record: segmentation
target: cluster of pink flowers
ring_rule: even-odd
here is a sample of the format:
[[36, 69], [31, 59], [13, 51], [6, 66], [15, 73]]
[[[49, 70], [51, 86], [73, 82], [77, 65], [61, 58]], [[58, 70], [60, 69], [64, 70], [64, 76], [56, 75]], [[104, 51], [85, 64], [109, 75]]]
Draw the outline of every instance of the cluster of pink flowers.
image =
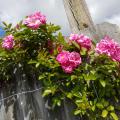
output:
[[97, 42], [96, 48], [96, 52], [100, 54], [105, 54], [111, 57], [112, 59], [112, 60], [120, 62], [120, 45], [117, 43], [112, 39], [107, 36], [103, 39], [98, 43]]
[[71, 42], [72, 41], [76, 41], [74, 42], [78, 43], [79, 46], [82, 47], [86, 48], [87, 50], [91, 49], [92, 43], [92, 41], [89, 37], [82, 34], [81, 35], [75, 34], [71, 34], [69, 38]]
[[71, 52], [71, 53], [68, 51], [63, 51], [59, 53], [56, 59], [61, 65], [63, 70], [66, 72], [64, 73], [72, 73], [75, 68], [79, 65], [80, 65], [82, 61], [81, 60], [80, 54], [76, 52]]
[[40, 25], [45, 24], [46, 24], [46, 18], [42, 13], [38, 12], [35, 13], [29, 16], [24, 20], [24, 24], [30, 28], [34, 29], [38, 29], [40, 26]]
[[14, 36], [13, 35], [9, 35], [7, 36], [3, 39], [2, 46], [4, 48], [8, 50], [12, 49], [14, 45]]

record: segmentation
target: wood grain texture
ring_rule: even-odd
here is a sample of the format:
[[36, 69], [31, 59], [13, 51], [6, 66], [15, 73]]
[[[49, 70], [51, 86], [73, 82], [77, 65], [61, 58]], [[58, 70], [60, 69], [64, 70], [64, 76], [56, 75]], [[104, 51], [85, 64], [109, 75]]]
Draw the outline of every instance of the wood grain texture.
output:
[[91, 17], [86, 3], [85, 0], [63, 0], [64, 2], [64, 4], [66, 12], [68, 19], [72, 32], [77, 33], [78, 33], [82, 30], [88, 28], [89, 28], [90, 31], [95, 31], [94, 25]]

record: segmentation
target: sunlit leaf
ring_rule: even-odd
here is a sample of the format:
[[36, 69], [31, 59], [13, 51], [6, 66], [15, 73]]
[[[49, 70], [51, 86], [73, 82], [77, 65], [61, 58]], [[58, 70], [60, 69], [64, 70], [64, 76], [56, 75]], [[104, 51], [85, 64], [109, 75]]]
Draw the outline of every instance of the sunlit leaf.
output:
[[103, 110], [102, 112], [102, 116], [103, 118], [107, 117], [108, 113], [108, 111], [107, 110]]

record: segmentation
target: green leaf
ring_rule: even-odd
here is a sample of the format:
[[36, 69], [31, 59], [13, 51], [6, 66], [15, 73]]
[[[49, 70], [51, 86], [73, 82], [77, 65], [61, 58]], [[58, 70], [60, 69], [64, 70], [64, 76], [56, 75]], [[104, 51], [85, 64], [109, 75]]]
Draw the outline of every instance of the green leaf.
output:
[[68, 93], [67, 96], [70, 100], [73, 96], [72, 93]]
[[104, 87], [106, 86], [106, 81], [102, 80], [100, 80], [101, 85]]
[[76, 75], [75, 75], [71, 75], [71, 79], [72, 81], [78, 78], [77, 77]]
[[111, 106], [111, 105], [106, 109], [109, 111], [114, 111], [114, 106]]
[[44, 75], [40, 75], [38, 79], [41, 80], [47, 76]]
[[102, 103], [98, 103], [96, 104], [97, 108], [101, 109], [105, 108], [104, 107]]
[[52, 90], [48, 89], [44, 91], [42, 96], [44, 97], [52, 93]]
[[54, 25], [55, 24], [51, 24], [47, 25], [47, 31], [50, 33], [54, 33], [59, 30], [60, 30], [60, 26]]
[[27, 63], [30, 64], [34, 64], [38, 62], [35, 60], [31, 60]]
[[107, 110], [103, 110], [102, 112], [102, 116], [103, 118], [107, 117], [108, 113], [108, 111]]
[[65, 43], [64, 37], [63, 36], [61, 32], [59, 32], [58, 35], [58, 41], [63, 44]]
[[59, 99], [57, 102], [58, 107], [59, 106], [61, 106], [61, 101]]
[[40, 64], [41, 63], [37, 63], [36, 66], [36, 68], [38, 68]]
[[104, 107], [108, 107], [109, 103], [109, 102], [104, 99], [102, 99], [101, 102], [102, 103]]
[[77, 115], [81, 113], [81, 110], [76, 110], [74, 113], [74, 115]]
[[80, 46], [74, 41], [72, 41], [72, 43], [76, 48], [80, 50]]
[[70, 82], [67, 82], [66, 84], [67, 88], [70, 84]]
[[7, 23], [6, 22], [2, 22], [5, 27], [7, 27]]
[[61, 100], [57, 98], [53, 98], [53, 104], [54, 108], [57, 104], [57, 106], [61, 106]]
[[90, 80], [96, 80], [97, 78], [96, 74], [90, 73], [89, 74], [85, 74], [83, 75], [85, 80], [89, 81]]
[[80, 52], [82, 56], [83, 55], [87, 55], [86, 54], [87, 49], [82, 47]]
[[92, 106], [91, 110], [92, 108], [92, 111], [95, 111], [95, 106]]
[[113, 117], [114, 120], [118, 120], [118, 116], [113, 112], [109, 114]]
[[9, 30], [12, 26], [12, 24], [9, 24], [8, 26]]

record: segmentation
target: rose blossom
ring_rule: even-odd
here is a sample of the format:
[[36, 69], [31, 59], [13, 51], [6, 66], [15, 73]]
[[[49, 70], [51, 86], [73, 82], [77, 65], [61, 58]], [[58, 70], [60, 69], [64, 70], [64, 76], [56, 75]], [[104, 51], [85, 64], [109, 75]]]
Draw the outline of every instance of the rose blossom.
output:
[[75, 41], [80, 45], [80, 46], [85, 48], [89, 50], [90, 49], [91, 49], [92, 42], [90, 41], [92, 41], [88, 36], [84, 36], [82, 33], [79, 37], [79, 39]]
[[14, 36], [13, 35], [9, 35], [7, 36], [3, 39], [2, 46], [4, 48], [9, 50], [13, 48], [14, 44]]
[[79, 39], [79, 35], [77, 34], [71, 34], [69, 38], [71, 40], [75, 41]]
[[30, 28], [35, 29], [37, 29], [41, 26], [39, 25], [46, 24], [46, 17], [42, 14], [39, 12], [37, 12], [29, 16], [24, 20], [24, 24]]
[[116, 50], [115, 51], [111, 53], [111, 56], [112, 60], [120, 62], [120, 46], [116, 46]]
[[106, 54], [110, 56], [111, 46], [112, 48], [114, 44], [113, 40], [112, 40], [108, 37], [107, 36], [105, 37], [98, 43], [97, 42], [96, 48], [97, 49], [95, 49], [97, 53], [102, 54]]
[[65, 72], [66, 73], [72, 73], [73, 71], [73, 67], [69, 65], [70, 66], [62, 66], [62, 68]]
[[71, 52], [69, 56], [68, 55], [69, 61], [72, 65], [72, 67], [77, 67], [81, 62], [81, 58], [79, 53], [75, 52]]
[[67, 51], [61, 51], [63, 52], [59, 53], [56, 59], [61, 65], [62, 69], [67, 73], [72, 73], [75, 68], [80, 64], [81, 64], [81, 58], [79, 53], [75, 52], [71, 52], [71, 53]]
[[63, 52], [59, 53], [56, 59], [61, 65], [65, 65], [69, 60], [68, 57], [70, 53], [71, 52], [65, 51], [61, 51]]
[[105, 54], [111, 57], [112, 59], [112, 60], [120, 62], [120, 45], [112, 39], [107, 36], [105, 36], [98, 44], [97, 42], [96, 48], [97, 49], [95, 49], [97, 53], [101, 54]]
[[86, 48], [87, 50], [91, 49], [92, 44], [92, 40], [88, 37], [82, 34], [81, 35], [75, 34], [71, 34], [69, 38], [71, 42], [72, 41], [76, 41], [74, 42], [78, 43], [79, 46], [82, 47]]

